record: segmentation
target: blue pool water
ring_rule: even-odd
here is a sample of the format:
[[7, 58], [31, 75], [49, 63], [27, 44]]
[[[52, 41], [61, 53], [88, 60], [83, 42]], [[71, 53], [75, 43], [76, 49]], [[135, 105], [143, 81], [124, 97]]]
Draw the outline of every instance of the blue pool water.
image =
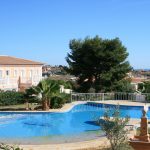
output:
[[[0, 138], [21, 138], [42, 137], [47, 137], [63, 135], [74, 135], [87, 132], [96, 131], [100, 129], [101, 128], [92, 122], [103, 115], [106, 108], [115, 108], [115, 106], [113, 105], [107, 105], [92, 103], [85, 103], [87, 104], [82, 104], [74, 106], [70, 111], [63, 113], [45, 113], [41, 112], [29, 113], [10, 113], [6, 112], [0, 113]], [[129, 116], [132, 118], [140, 118], [142, 114], [142, 106], [119, 106], [121, 117]], [[150, 117], [150, 109], [148, 112], [148, 117]]]

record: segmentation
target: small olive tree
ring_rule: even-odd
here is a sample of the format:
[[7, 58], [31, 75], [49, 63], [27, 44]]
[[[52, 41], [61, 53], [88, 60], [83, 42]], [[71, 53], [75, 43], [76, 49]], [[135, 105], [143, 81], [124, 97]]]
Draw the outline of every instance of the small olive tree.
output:
[[121, 118], [120, 117], [119, 106], [112, 111], [111, 111], [108, 109], [107, 108], [104, 114], [104, 118], [99, 120], [99, 124], [100, 124], [102, 130], [105, 132], [106, 136], [110, 143], [110, 150], [130, 150], [132, 149], [129, 144], [128, 141], [128, 137], [127, 135], [129, 130], [126, 127], [126, 126], [129, 122], [129, 117]]

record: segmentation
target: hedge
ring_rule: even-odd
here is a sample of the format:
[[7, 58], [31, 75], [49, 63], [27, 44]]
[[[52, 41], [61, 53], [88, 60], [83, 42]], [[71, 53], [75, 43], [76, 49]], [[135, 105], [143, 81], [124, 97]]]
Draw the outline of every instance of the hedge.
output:
[[5, 106], [12, 105], [23, 104], [25, 102], [23, 93], [14, 91], [0, 91], [0, 106]]

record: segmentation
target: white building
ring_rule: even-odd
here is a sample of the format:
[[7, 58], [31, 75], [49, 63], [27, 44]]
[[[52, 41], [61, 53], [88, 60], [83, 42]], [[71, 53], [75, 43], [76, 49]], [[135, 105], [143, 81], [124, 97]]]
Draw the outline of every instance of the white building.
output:
[[42, 69], [43, 63], [29, 60], [19, 58], [8, 56], [0, 56], [0, 89], [5, 90], [13, 90], [13, 89], [18, 91], [19, 90], [23, 90], [28, 87], [33, 85], [37, 85], [42, 78]]

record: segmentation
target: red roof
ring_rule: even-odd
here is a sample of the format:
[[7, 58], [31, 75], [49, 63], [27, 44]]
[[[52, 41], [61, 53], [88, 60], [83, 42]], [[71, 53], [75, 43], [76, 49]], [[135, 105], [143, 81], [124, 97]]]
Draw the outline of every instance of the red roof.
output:
[[44, 65], [44, 63], [34, 61], [20, 58], [18, 58], [10, 56], [0, 56], [0, 65]]
[[143, 82], [144, 79], [140, 78], [132, 78], [131, 81], [133, 83], [139, 83]]

